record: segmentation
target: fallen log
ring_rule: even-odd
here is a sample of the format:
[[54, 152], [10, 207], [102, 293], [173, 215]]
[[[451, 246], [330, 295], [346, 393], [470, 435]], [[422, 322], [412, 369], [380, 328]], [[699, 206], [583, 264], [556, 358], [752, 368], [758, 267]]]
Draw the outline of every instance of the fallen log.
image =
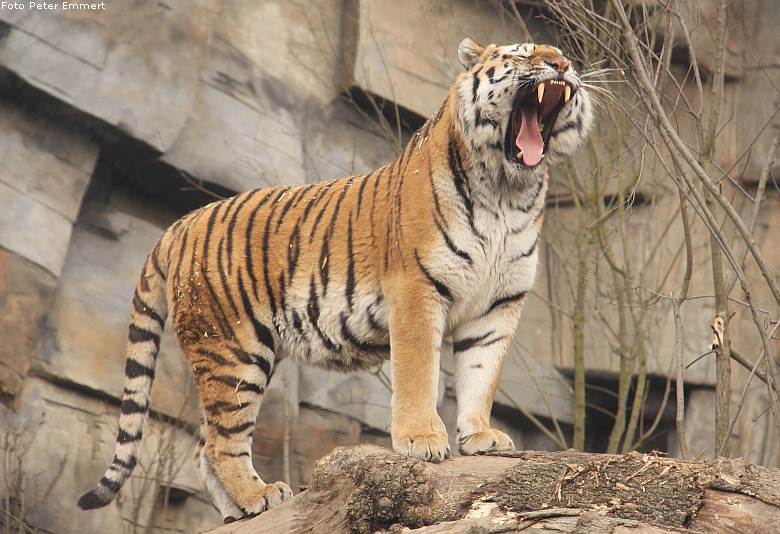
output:
[[756, 534], [780, 533], [780, 470], [751, 465], [741, 459], [719, 459], [710, 463], [673, 459], [651, 454], [630, 453], [625, 455], [588, 454], [575, 451], [553, 452], [524, 451], [472, 457], [454, 457], [440, 464], [431, 464], [375, 446], [363, 445], [354, 447], [340, 447], [318, 462], [307, 491], [257, 517], [216, 528], [212, 534], [264, 534], [268, 533], [313, 534], [366, 534], [379, 531], [430, 534], [446, 533], [485, 534], [528, 530], [535, 533], [620, 534], [663, 534], [689, 532]]

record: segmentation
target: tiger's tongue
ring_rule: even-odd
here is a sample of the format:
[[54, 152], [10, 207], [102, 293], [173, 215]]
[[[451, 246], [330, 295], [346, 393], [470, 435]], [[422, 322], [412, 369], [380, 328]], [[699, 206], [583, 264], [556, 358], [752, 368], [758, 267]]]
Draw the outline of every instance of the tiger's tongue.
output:
[[518, 134], [515, 142], [517, 147], [523, 154], [522, 158], [525, 165], [530, 166], [535, 166], [541, 161], [543, 152], [544, 144], [538, 122], [537, 117], [538, 108], [534, 106], [521, 106], [520, 111], [522, 115]]

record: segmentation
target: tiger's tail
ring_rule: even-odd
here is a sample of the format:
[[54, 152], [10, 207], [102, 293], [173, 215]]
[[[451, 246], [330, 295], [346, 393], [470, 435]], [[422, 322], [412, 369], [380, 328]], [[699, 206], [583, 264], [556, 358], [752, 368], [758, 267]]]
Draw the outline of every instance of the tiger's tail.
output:
[[114, 459], [95, 488], [81, 496], [78, 502], [80, 508], [86, 510], [99, 508], [107, 505], [115, 498], [123, 485], [130, 476], [137, 463], [143, 430], [148, 414], [157, 356], [168, 310], [166, 298], [166, 277], [167, 265], [161, 269], [158, 259], [163, 242], [162, 238], [150, 253], [139, 278], [133, 298], [131, 316], [128, 329], [128, 340], [124, 384]]

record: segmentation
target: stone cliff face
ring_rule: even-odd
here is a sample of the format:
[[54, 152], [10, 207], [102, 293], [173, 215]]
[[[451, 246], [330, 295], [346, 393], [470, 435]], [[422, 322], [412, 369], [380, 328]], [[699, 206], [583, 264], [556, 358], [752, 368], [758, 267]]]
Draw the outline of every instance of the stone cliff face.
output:
[[[454, 51], [465, 34], [485, 43], [526, 40], [502, 11], [472, 2], [324, 0], [313, 2], [213, 0], [167, 0], [163, 2], [106, 2], [105, 9], [0, 9], [0, 408], [1, 494], [13, 515], [48, 533], [138, 531], [149, 525], [191, 533], [217, 524], [220, 519], [201, 495], [191, 460], [197, 417], [196, 398], [188, 371], [169, 330], [164, 336], [153, 394], [153, 416], [144, 443], [144, 459], [115, 505], [95, 512], [81, 512], [75, 505], [78, 495], [92, 487], [112, 458], [123, 372], [126, 327], [134, 285], [146, 255], [166, 226], [184, 213], [215, 198], [266, 185], [301, 184], [373, 170], [391, 161], [415, 125], [436, 110], [460, 68]], [[264, 479], [286, 479], [294, 490], [308, 482], [315, 461], [337, 445], [363, 442], [389, 446], [389, 370], [347, 376], [284, 365], [276, 373], [264, 402], [255, 438], [255, 464]], [[498, 427], [512, 434], [518, 447], [550, 449], [555, 446], [517, 411], [560, 422], [565, 431], [571, 423], [571, 391], [562, 374], [572, 363], [550, 351], [568, 339], [548, 308], [548, 281], [556, 277], [548, 268], [537, 281], [541, 297], [529, 302], [511, 360], [507, 363], [494, 413]], [[455, 429], [450, 360], [444, 356], [440, 411], [450, 429]], [[371, 101], [400, 106], [401, 128], [380, 128]], [[592, 348], [594, 370], [610, 373], [616, 368], [598, 342]], [[706, 407], [712, 367], [705, 363], [694, 372]], [[543, 24], [530, 16], [526, 23], [536, 41], [552, 41]], [[565, 207], [555, 210], [555, 221], [575, 220]], [[663, 354], [654, 372], [665, 373], [668, 354]]]

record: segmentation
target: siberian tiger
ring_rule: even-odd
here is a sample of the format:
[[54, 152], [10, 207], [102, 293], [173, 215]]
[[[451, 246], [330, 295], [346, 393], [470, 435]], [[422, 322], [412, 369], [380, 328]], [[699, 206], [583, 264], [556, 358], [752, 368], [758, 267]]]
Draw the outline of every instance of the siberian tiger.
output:
[[591, 101], [569, 61], [556, 47], [531, 44], [482, 47], [467, 37], [459, 45], [458, 58], [467, 71], [459, 76], [439, 111], [422, 126], [396, 161], [369, 174], [304, 186], [258, 189], [201, 208], [171, 225], [151, 251], [141, 273], [132, 302], [123, 397], [114, 460], [95, 488], [79, 499], [82, 509], [102, 507], [114, 498], [136, 465], [162, 331], [169, 311], [177, 340], [195, 378], [202, 408], [201, 437], [195, 455], [196, 466], [206, 491], [226, 522], [256, 515], [292, 496], [284, 482], [264, 483], [254, 470], [251, 457], [252, 437], [263, 393], [278, 361], [289, 356], [304, 363], [342, 371], [369, 369], [390, 357], [393, 381], [391, 438], [395, 451], [439, 463], [450, 455], [446, 429], [436, 410], [440, 349], [445, 338], [453, 341], [457, 403], [457, 441], [462, 455], [515, 448], [510, 437], [488, 425], [501, 368], [517, 327], [524, 300], [535, 276], [549, 165], [571, 155], [581, 143], [592, 122]]

